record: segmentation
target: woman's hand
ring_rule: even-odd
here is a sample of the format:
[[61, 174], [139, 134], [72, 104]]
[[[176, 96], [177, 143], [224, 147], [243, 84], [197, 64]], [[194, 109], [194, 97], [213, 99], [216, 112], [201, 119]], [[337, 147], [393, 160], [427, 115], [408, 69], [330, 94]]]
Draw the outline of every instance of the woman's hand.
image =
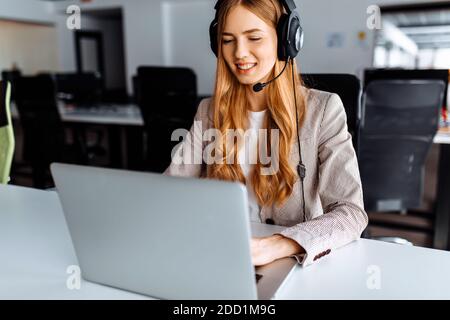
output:
[[251, 243], [251, 249], [252, 261], [255, 266], [259, 266], [267, 264], [275, 260], [286, 257], [296, 254], [304, 253], [305, 251], [298, 243], [291, 239], [284, 237], [281, 235], [272, 235], [272, 236], [260, 238], [252, 238]]

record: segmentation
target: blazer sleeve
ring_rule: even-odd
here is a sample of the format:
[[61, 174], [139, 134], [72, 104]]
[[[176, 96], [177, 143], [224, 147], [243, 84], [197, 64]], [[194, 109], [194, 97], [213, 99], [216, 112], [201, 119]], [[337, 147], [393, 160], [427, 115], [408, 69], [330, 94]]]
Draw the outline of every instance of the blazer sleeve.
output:
[[204, 129], [207, 125], [208, 117], [208, 112], [210, 103], [210, 99], [203, 99], [199, 105], [194, 120], [193, 124], [180, 143], [172, 149], [171, 159], [171, 163], [167, 169], [165, 170], [163, 174], [172, 176], [189, 177], [200, 177], [202, 172], [203, 160], [203, 133]]
[[280, 234], [295, 241], [305, 249], [306, 254], [295, 256], [300, 264], [306, 266], [326, 255], [332, 251], [359, 238], [368, 224], [368, 218], [364, 209], [362, 189], [357, 159], [352, 143], [352, 139], [347, 128], [345, 111], [341, 100], [337, 94], [331, 94], [326, 104], [319, 133], [318, 151], [319, 165], [319, 192], [324, 214], [312, 220], [298, 224], [284, 230]]

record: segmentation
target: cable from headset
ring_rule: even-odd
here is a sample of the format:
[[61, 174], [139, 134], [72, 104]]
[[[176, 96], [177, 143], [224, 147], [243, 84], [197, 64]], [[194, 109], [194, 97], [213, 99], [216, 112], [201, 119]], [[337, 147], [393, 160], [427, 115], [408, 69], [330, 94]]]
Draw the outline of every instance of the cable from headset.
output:
[[296, 89], [294, 73], [294, 59], [291, 59], [292, 80], [294, 95], [295, 108], [296, 120], [296, 129], [297, 139], [299, 154], [299, 163], [297, 166], [297, 171], [300, 179], [301, 185], [302, 198], [303, 220], [305, 223], [306, 219], [305, 201], [304, 188], [304, 179], [306, 176], [306, 168], [302, 161], [301, 148], [299, 133], [299, 123], [298, 110], [296, 93]]

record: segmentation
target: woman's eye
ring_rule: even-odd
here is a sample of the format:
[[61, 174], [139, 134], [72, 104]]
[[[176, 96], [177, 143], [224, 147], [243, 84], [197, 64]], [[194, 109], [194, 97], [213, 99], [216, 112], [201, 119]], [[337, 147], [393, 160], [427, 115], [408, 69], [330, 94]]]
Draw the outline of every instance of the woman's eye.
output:
[[250, 38], [251, 41], [257, 41], [261, 40], [261, 38]]
[[228, 39], [227, 39], [223, 39], [223, 44], [227, 44], [231, 42], [233, 41]]

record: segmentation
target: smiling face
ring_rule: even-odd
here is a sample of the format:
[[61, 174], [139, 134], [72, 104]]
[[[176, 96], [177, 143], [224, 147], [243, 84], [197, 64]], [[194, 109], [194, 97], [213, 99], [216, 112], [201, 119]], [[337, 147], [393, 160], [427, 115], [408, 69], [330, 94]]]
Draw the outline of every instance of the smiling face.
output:
[[225, 21], [221, 42], [223, 56], [229, 68], [241, 84], [248, 85], [252, 85], [259, 82], [265, 82], [270, 76], [273, 68], [277, 60], [277, 34], [275, 28], [241, 5], [237, 5], [231, 9]]

